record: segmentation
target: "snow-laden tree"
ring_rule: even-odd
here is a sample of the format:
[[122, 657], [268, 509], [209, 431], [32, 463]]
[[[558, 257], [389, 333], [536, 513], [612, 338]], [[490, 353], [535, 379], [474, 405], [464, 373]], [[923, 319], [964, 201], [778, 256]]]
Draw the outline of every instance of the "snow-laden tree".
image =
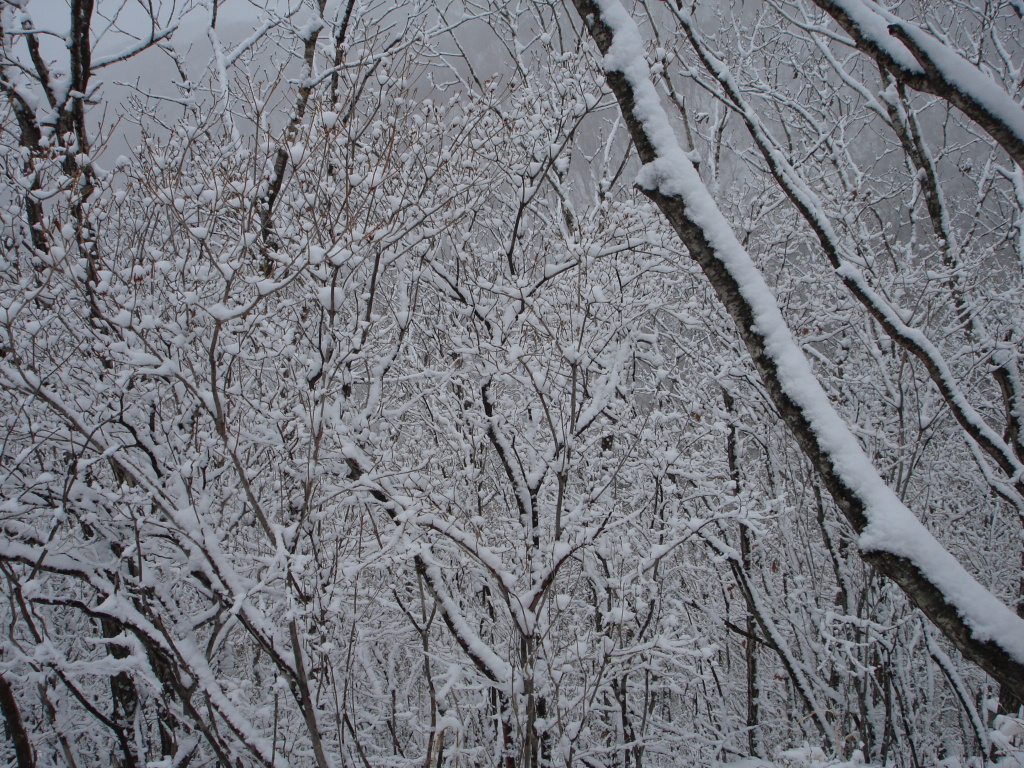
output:
[[[991, 741], [986, 683], [891, 584], [859, 563], [857, 540], [815, 475], [823, 466], [784, 427], [793, 420], [750, 337], [770, 328], [740, 323], [707, 264], [689, 260], [656, 206], [633, 188], [645, 129], [659, 118], [649, 93], [631, 113], [617, 68], [644, 67], [638, 42], [601, 60], [578, 18], [556, 4], [271, 4], [244, 12], [227, 2], [137, 10], [73, 0], [58, 22], [30, 3], [3, 5], [4, 175], [0, 304], [2, 650], [0, 702], [17, 765], [362, 765], [636, 766], [775, 754], [809, 739], [832, 754], [922, 766], [948, 756], [984, 759], [1009, 746]], [[866, 69], [846, 37], [813, 7], [778, 4], [752, 14], [652, 7], [650, 65], [706, 183], [771, 282], [777, 300], [834, 408], [901, 502], [918, 512], [992, 593], [1014, 600], [1019, 549], [1004, 546], [1015, 534], [1013, 443], [1017, 326], [1008, 272], [1018, 167], [951, 117], [947, 136], [928, 128], [935, 93], [890, 65]], [[956, 141], [957, 184], [938, 140]], [[1002, 55], [1007, 78], [1017, 51], [992, 45]], [[777, 46], [766, 28], [793, 36]], [[995, 10], [990, 36], [1007, 23]], [[644, 91], [636, 69], [624, 82]]]

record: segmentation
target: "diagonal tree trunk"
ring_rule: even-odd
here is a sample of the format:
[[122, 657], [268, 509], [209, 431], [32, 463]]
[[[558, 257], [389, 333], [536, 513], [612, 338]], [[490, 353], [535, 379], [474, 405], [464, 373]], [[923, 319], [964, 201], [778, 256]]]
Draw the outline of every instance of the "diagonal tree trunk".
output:
[[884, 483], [843, 420], [833, 408], [804, 355], [787, 328], [772, 293], [680, 147], [652, 83], [637, 25], [618, 0], [574, 0], [575, 7], [605, 60], [606, 77], [644, 167], [637, 185], [659, 208], [701, 268], [731, 316], [776, 409], [860, 540], [860, 557], [896, 583], [961, 652], [1009, 690], [1024, 696], [1024, 622], [979, 583], [944, 549]]

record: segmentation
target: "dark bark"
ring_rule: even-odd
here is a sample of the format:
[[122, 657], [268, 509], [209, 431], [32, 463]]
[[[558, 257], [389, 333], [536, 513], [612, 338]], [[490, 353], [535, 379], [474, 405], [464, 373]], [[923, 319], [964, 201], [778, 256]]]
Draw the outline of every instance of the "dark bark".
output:
[[[289, 146], [293, 143], [306, 112], [313, 88], [305, 82], [299, 88], [294, 112], [284, 133], [284, 138], [275, 155], [275, 161], [261, 215], [261, 237], [265, 248], [277, 250], [282, 246], [275, 235], [274, 214], [276, 204], [280, 195], [289, 159]], [[311, 78], [320, 30], [315, 30], [304, 40], [303, 59], [307, 80]], [[261, 267], [262, 274], [269, 276], [273, 271], [273, 263], [267, 254]], [[337, 45], [341, 45], [349, 19], [347, 12]], [[326, 0], [320, 0], [318, 4], [319, 13], [322, 18]]]
[[[131, 674], [126, 671], [122, 671], [110, 677], [109, 686], [111, 701], [111, 710], [109, 719], [122, 753], [122, 759], [116, 763], [127, 768], [136, 768], [139, 762], [138, 757], [135, 753], [135, 741], [132, 737], [139, 703], [138, 693]], [[110, 653], [113, 658], [122, 660], [130, 657], [130, 650], [116, 640], [122, 632], [122, 626], [116, 620], [100, 619], [102, 637], [110, 639]]]
[[[746, 694], [746, 720], [748, 752], [750, 756], [758, 756], [759, 699], [757, 653], [756, 643], [752, 641], [756, 628], [756, 608], [749, 590], [743, 589], [746, 608], [744, 653], [747, 689]], [[730, 479], [733, 484], [733, 494], [738, 499], [740, 495], [741, 481], [739, 466], [739, 453], [737, 419], [734, 400], [729, 391], [723, 388], [723, 402], [729, 417], [729, 424], [727, 436], [727, 457]], [[751, 551], [750, 532], [747, 524], [740, 522], [740, 566], [745, 574], [751, 571]]]
[[5, 677], [0, 673], [0, 709], [6, 722], [6, 731], [14, 747], [17, 764], [17, 768], [35, 768], [34, 756], [28, 734], [21, 717], [20, 712], [13, 690]]

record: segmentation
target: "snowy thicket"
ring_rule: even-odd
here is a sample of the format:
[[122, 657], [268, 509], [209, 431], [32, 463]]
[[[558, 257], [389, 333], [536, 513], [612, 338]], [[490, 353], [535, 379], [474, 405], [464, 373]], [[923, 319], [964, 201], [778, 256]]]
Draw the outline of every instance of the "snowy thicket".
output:
[[[577, 2], [586, 19], [559, 3], [342, 3], [51, 4], [10, 0], [0, 7], [0, 86], [3, 96], [0, 281], [0, 709], [8, 731], [2, 759], [19, 767], [449, 766], [635, 768], [676, 764], [964, 766], [1020, 762], [1021, 518], [1024, 509], [1024, 303], [1023, 38], [1020, 2], [876, 5], [868, 0], [773, 0], [759, 4]], [[719, 261], [749, 307], [722, 290]], [[892, 571], [886, 554], [912, 564], [910, 575]]]

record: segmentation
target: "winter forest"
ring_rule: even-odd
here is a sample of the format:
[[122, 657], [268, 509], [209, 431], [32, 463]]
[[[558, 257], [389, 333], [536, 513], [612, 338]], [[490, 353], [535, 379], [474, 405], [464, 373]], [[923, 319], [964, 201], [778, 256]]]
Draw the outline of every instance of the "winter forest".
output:
[[0, 0], [0, 716], [0, 761], [15, 768], [675, 768], [679, 766], [965, 768], [1024, 765], [1024, 2], [1012, 0]]

